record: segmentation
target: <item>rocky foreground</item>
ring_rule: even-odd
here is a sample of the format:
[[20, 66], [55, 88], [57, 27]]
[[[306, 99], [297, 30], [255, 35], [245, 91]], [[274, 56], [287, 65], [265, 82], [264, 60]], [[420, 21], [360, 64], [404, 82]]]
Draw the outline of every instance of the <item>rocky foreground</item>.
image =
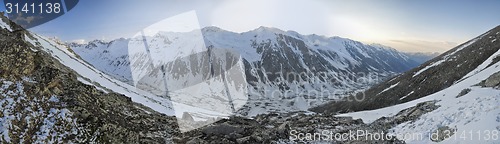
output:
[[0, 29], [0, 111], [0, 143], [123, 143], [164, 143], [170, 140], [174, 135], [178, 135], [177, 127], [175, 118], [159, 113], [139, 104], [132, 102], [130, 98], [116, 93], [106, 93], [97, 89], [93, 86], [84, 84], [77, 80], [78, 74], [71, 69], [63, 65], [54, 57], [42, 50], [43, 47], [31, 44], [27, 39], [33, 39], [32, 35], [22, 28], [4, 17], [0, 17], [2, 21], [10, 25], [10, 29]]
[[322, 143], [326, 142], [331, 143], [404, 143], [393, 136], [387, 134], [389, 129], [399, 124], [415, 120], [422, 115], [438, 108], [439, 106], [435, 105], [436, 101], [429, 101], [404, 110], [392, 117], [383, 117], [369, 124], [365, 124], [362, 120], [349, 117], [336, 117], [332, 115], [314, 114], [310, 114], [301, 112], [281, 114], [263, 114], [250, 119], [239, 117], [233, 117], [219, 121], [211, 125], [189, 132], [180, 135], [173, 140], [177, 143], [271, 143], [293, 143], [297, 142], [306, 143]]

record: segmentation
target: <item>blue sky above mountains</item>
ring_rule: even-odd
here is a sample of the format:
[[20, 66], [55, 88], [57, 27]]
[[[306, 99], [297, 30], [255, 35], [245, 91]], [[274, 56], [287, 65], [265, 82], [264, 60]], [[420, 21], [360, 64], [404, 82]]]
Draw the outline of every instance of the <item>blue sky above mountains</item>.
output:
[[131, 37], [138, 31], [154, 23], [181, 13], [194, 10], [202, 27], [209, 26], [216, 26], [229, 31], [243, 32], [255, 29], [261, 26], [274, 27], [284, 30], [293, 30], [303, 34], [316, 34], [328, 36], [339, 36], [369, 43], [378, 43], [390, 46], [403, 51], [436, 52], [443, 52], [480, 34], [500, 24], [500, 1], [494, 0], [419, 0], [411, 1], [389, 0], [371, 1], [357, 0], [353, 1], [337, 0], [240, 0], [233, 1], [225, 0], [206, 1], [202, 0], [145, 0], [141, 1], [133, 0], [81, 0], [77, 6], [65, 15], [42, 25], [29, 29], [42, 35], [58, 37], [64, 41], [87, 41], [95, 39], [109, 40], [124, 37]]

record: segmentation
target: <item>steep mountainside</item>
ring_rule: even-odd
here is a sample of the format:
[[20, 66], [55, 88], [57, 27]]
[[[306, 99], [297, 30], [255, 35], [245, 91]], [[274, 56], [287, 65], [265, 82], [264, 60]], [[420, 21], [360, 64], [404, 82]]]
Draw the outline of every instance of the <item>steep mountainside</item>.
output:
[[[480, 141], [484, 143], [499, 143], [498, 135], [500, 130], [500, 76], [500, 41], [500, 26], [497, 27], [447, 52], [419, 67], [391, 79], [365, 91], [365, 95], [357, 94], [359, 101], [354, 101], [354, 97], [341, 101], [333, 102], [311, 109], [321, 113], [328, 113], [351, 112], [336, 116], [351, 116], [355, 118], [360, 118], [367, 123], [378, 123], [382, 119], [389, 120], [397, 114], [399, 116], [401, 110], [426, 102], [433, 102], [437, 107], [420, 116], [413, 121], [395, 124], [389, 131], [390, 134], [403, 134], [397, 138], [408, 143], [429, 143], [433, 142], [452, 143], [472, 143]], [[404, 137], [405, 134], [420, 134], [420, 138], [410, 137]], [[419, 113], [425, 109], [417, 109], [411, 113]], [[495, 138], [489, 138], [484, 136], [491, 136], [493, 134]], [[441, 136], [431, 135], [438, 132]]]
[[82, 73], [90, 73], [90, 71], [76, 71], [64, 64], [73, 60], [56, 54], [55, 46], [41, 37], [30, 33], [1, 15], [0, 24], [0, 110], [0, 143], [164, 143], [169, 141], [178, 131], [175, 118], [166, 115], [134, 102], [128, 97], [97, 87], [90, 83], [84, 83], [88, 78], [83, 78]]
[[[333, 99], [338, 99], [353, 91], [362, 89], [374, 84], [385, 78], [405, 71], [418, 65], [418, 63], [411, 60], [404, 54], [393, 49], [379, 45], [366, 45], [356, 41], [338, 37], [326, 37], [315, 35], [301, 35], [292, 31], [287, 32], [272, 28], [261, 27], [252, 31], [241, 33], [234, 33], [214, 27], [206, 27], [201, 30], [203, 37], [202, 45], [208, 49], [218, 49], [225, 48], [232, 49], [240, 55], [243, 64], [249, 91], [250, 99], [245, 108], [239, 111], [244, 115], [253, 115], [269, 111], [287, 111], [306, 110], [311, 107]], [[130, 50], [134, 43], [135, 39], [119, 39], [110, 42], [92, 41], [87, 44], [69, 44], [73, 51], [96, 68], [130, 84], [133, 84], [133, 68], [130, 64]], [[152, 50], [168, 52], [172, 58], [179, 57], [175, 53], [182, 53], [178, 48], [189, 49], [195, 49], [201, 46], [189, 42], [189, 36], [196, 35], [196, 31], [181, 33], [163, 32], [147, 37], [148, 47]], [[199, 63], [188, 60], [184, 61], [180, 65], [189, 65]], [[187, 72], [196, 70], [188, 68]], [[161, 63], [169, 63], [168, 60]], [[177, 67], [172, 67], [171, 71]], [[159, 81], [157, 85], [162, 85]]]
[[348, 112], [364, 110], [370, 110], [407, 102], [432, 94], [447, 88], [455, 84], [476, 74], [482, 70], [491, 66], [500, 60], [498, 56], [498, 50], [500, 46], [497, 40], [499, 35], [500, 27], [496, 27], [490, 31], [452, 49], [416, 68], [395, 77], [387, 81], [377, 85], [363, 92], [356, 95], [358, 100], [364, 98], [364, 101], [337, 101], [312, 109], [318, 112]]

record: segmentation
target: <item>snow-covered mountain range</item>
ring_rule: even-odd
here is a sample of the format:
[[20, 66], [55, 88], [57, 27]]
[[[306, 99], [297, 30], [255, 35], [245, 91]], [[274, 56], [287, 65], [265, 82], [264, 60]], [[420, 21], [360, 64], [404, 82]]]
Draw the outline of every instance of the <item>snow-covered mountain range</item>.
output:
[[[206, 27], [201, 30], [204, 46], [208, 49], [226, 48], [235, 51], [241, 58], [243, 65], [249, 92], [249, 101], [239, 112], [244, 115], [254, 115], [271, 111], [295, 111], [306, 110], [311, 107], [333, 99], [339, 99], [354, 91], [366, 88], [386, 78], [413, 68], [419, 64], [403, 53], [391, 48], [377, 44], [368, 45], [349, 39], [337, 37], [327, 37], [316, 35], [302, 35], [293, 31], [283, 31], [275, 28], [261, 27], [254, 30], [242, 33], [235, 33], [215, 27]], [[135, 39], [117, 39], [109, 42], [97, 40], [84, 44], [72, 43], [68, 44], [74, 52], [91, 65], [115, 78], [133, 85], [133, 68], [130, 61], [130, 49], [137, 48], [130, 45]], [[154, 50], [162, 50], [174, 53], [181, 48], [185, 49], [196, 46], [195, 42], [190, 42], [189, 36], [196, 35], [200, 30], [189, 32], [160, 32], [152, 36], [147, 36], [148, 48]], [[188, 65], [201, 62], [195, 62], [187, 60], [183, 64]], [[191, 67], [187, 71], [195, 71]]]

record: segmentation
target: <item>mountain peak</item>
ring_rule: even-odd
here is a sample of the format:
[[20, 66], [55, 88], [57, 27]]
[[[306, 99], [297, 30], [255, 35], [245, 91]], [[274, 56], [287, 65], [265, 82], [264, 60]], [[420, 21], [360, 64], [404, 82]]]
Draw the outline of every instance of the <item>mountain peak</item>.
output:
[[203, 32], [214, 32], [227, 31], [225, 30], [224, 30], [216, 26], [208, 26], [201, 29]]
[[266, 32], [278, 33], [282, 33], [286, 32], [282, 30], [277, 28], [272, 27], [260, 26], [259, 28], [249, 31], [252, 32], [257, 32], [259, 33]]

